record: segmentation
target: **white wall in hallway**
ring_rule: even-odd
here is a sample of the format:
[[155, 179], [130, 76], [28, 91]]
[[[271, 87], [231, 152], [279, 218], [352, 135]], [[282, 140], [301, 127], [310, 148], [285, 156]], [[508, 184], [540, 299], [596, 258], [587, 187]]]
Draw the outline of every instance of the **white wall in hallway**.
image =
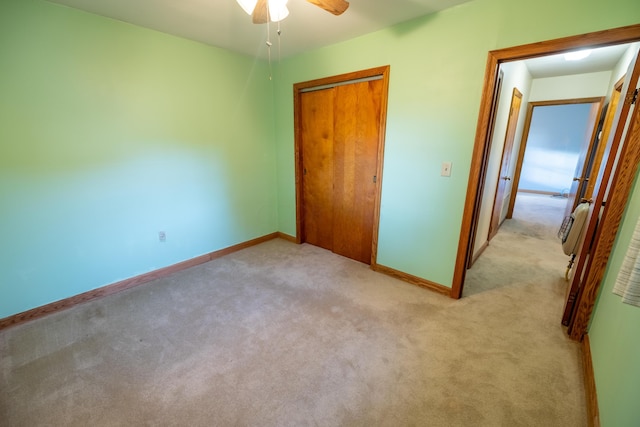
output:
[[554, 77], [534, 79], [531, 86], [530, 102], [594, 97], [606, 96], [611, 78], [612, 71], [605, 71], [601, 72], [570, 75]]

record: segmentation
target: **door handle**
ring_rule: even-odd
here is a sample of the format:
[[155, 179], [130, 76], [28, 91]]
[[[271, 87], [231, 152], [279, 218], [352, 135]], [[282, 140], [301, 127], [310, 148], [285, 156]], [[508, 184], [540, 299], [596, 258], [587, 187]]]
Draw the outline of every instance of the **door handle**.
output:
[[575, 177], [574, 176], [573, 181], [581, 181], [581, 178], [577, 177]]
[[510, 177], [506, 176], [502, 177], [502, 179], [506, 181], [510, 181], [511, 179]]

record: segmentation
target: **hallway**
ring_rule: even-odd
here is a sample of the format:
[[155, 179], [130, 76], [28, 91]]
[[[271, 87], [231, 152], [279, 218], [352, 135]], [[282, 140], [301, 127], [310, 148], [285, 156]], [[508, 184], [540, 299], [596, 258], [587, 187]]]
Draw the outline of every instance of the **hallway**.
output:
[[[470, 296], [506, 287], [525, 288], [532, 286], [547, 290], [557, 296], [557, 300], [562, 303], [564, 299], [567, 283], [563, 278], [569, 258], [563, 253], [560, 241], [557, 237], [557, 232], [562, 222], [567, 199], [558, 197], [525, 193], [518, 193], [512, 219], [505, 220], [496, 236], [491, 240], [489, 245], [467, 273], [464, 291], [464, 297]], [[558, 324], [562, 313], [558, 313]]]

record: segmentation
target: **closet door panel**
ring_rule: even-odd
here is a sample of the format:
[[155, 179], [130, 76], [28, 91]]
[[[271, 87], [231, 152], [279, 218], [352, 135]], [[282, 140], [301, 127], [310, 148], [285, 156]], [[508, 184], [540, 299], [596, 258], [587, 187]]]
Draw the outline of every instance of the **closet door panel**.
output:
[[334, 159], [334, 106], [335, 88], [306, 92], [301, 97], [302, 121], [302, 149], [304, 214], [304, 232], [306, 242], [333, 251], [334, 220], [333, 193]]
[[373, 229], [373, 218], [377, 180], [376, 173], [380, 123], [380, 110], [382, 90], [382, 80], [377, 80], [338, 86], [336, 90], [334, 113], [334, 171], [333, 180], [334, 228], [333, 251], [344, 256], [366, 263], [370, 263]]

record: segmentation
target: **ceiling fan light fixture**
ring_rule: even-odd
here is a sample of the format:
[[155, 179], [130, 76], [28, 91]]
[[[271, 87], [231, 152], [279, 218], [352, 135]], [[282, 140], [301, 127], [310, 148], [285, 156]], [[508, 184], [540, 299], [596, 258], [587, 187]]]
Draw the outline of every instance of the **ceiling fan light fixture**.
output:
[[252, 15], [257, 3], [257, 0], [236, 0], [237, 2], [248, 15]]
[[[278, 22], [284, 19], [289, 15], [289, 11], [286, 5], [288, 0], [269, 0], [267, 1], [269, 17], [271, 22]], [[237, 2], [248, 15], [252, 15], [254, 12], [258, 2], [258, 0], [236, 0]]]
[[271, 0], [269, 3], [269, 17], [272, 22], [277, 22], [281, 21], [286, 18], [289, 14], [289, 10], [286, 6], [287, 0], [282, 1], [278, 1]]
[[[283, 20], [289, 15], [289, 11], [286, 5], [288, 0], [236, 0], [238, 4], [242, 7], [245, 12], [252, 16], [252, 22], [255, 24], [264, 24], [270, 22], [278, 22]], [[321, 8], [335, 15], [341, 15], [349, 6], [349, 2], [345, 0], [308, 0], [306, 1]]]

